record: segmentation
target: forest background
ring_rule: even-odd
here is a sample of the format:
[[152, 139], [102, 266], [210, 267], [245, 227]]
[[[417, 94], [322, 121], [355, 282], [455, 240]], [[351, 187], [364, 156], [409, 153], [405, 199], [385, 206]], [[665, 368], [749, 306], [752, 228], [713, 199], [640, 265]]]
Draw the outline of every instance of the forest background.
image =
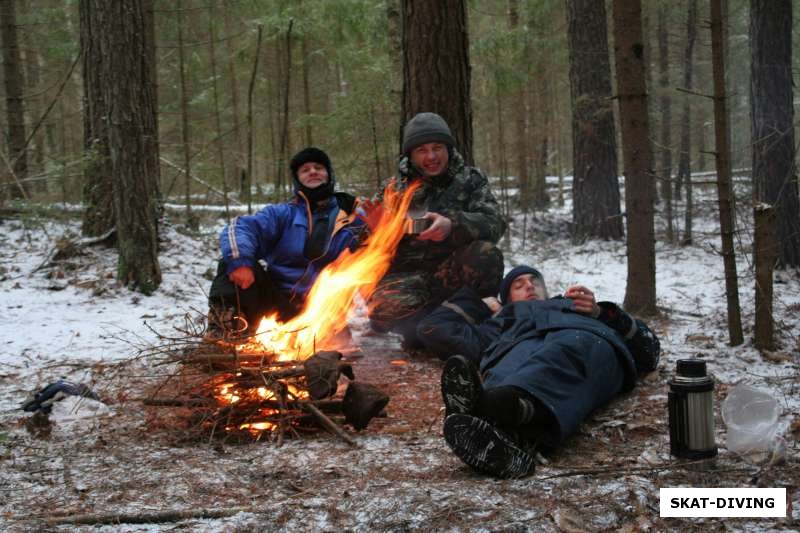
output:
[[[229, 190], [231, 202], [244, 201], [243, 179], [248, 169], [248, 116], [252, 116], [252, 175], [256, 202], [281, 199], [290, 191], [286, 159], [299, 148], [316, 143], [332, 154], [342, 189], [370, 195], [395, 169], [402, 123], [401, 6], [397, 0], [281, 1], [182, 0], [153, 2], [155, 24], [161, 193], [166, 201], [197, 202], [195, 195], [206, 195], [202, 203], [223, 201], [217, 191]], [[566, 2], [554, 0], [496, 0], [467, 2], [475, 162], [492, 176], [512, 179], [526, 173], [535, 179], [570, 174], [572, 163], [571, 111]], [[42, 203], [79, 203], [82, 199], [82, 172], [92, 154], [84, 149], [84, 93], [79, 58], [80, 34], [79, 1], [16, 1], [16, 36], [21, 62], [19, 72], [27, 131], [38, 126], [27, 148], [27, 175], [20, 177], [32, 199]], [[656, 156], [667, 150], [678, 160], [680, 108], [685, 99], [692, 99], [690, 156], [695, 173], [713, 169], [712, 100], [680, 92], [687, 27], [687, 2], [643, 2], [643, 27], [647, 46], [651, 129], [657, 132], [663, 118], [672, 132], [670, 145], [656, 144]], [[734, 169], [750, 167], [748, 0], [730, 0], [726, 3], [728, 54], [726, 58]], [[700, 29], [693, 58], [697, 91], [711, 93], [711, 49], [707, 26], [707, 3], [701, 1], [695, 30]], [[4, 168], [3, 199], [19, 197], [18, 187]], [[520, 118], [526, 143], [518, 143]], [[10, 123], [6, 116], [0, 125], [7, 133]], [[195, 179], [186, 180], [187, 162]], [[664, 104], [672, 106], [672, 114], [662, 113]], [[6, 68], [3, 87], [8, 87]]]
[[[6, 142], [0, 150], [0, 282], [4, 296], [1, 318], [0, 447], [6, 498], [0, 516], [17, 524], [70, 514], [229, 507], [230, 513], [262, 501], [282, 503], [224, 524], [262, 527], [264, 514], [292, 529], [443, 527], [543, 527], [547, 530], [689, 528], [657, 517], [658, 486], [787, 486], [794, 510], [787, 520], [758, 523], [779, 529], [797, 525], [798, 413], [798, 255], [770, 262], [777, 266], [774, 349], [756, 350], [751, 342], [758, 303], [753, 211], [764, 175], [779, 178], [778, 200], [798, 202], [795, 160], [793, 78], [798, 70], [792, 1], [758, 0], [643, 1], [641, 18], [624, 27], [616, 17], [635, 0], [404, 0], [270, 1], [164, 0], [1, 0], [4, 110], [0, 123]], [[402, 125], [407, 116], [423, 109], [443, 112], [460, 142], [469, 139], [467, 154], [489, 177], [511, 227], [501, 243], [508, 264], [532, 263], [544, 269], [554, 290], [584, 280], [612, 300], [645, 295], [658, 313], [649, 319], [662, 339], [663, 363], [630, 395], [600, 412], [531, 480], [494, 483], [459, 466], [440, 438], [439, 362], [403, 354], [396, 339], [370, 336], [362, 316], [350, 323], [366, 352], [361, 372], [387, 387], [393, 398], [389, 416], [358, 438], [366, 450], [338, 447], [325, 437], [271, 446], [175, 445], [138, 401], [154, 380], [153, 345], [123, 365], [113, 365], [129, 348], [114, 327], [152, 343], [151, 323], [168, 328], [182, 321], [187, 304], [201, 317], [219, 229], [226, 220], [292, 194], [287, 159], [299, 148], [314, 143], [331, 154], [341, 189], [369, 196], [395, 171]], [[705, 357], [717, 381], [716, 403], [738, 382], [770, 388], [780, 400], [785, 449], [764, 465], [752, 465], [721, 448], [719, 470], [694, 471], [670, 457], [665, 417], [666, 388], [677, 358]], [[50, 441], [26, 434], [21, 398], [61, 376], [90, 383], [107, 396], [116, 415], [93, 426], [58, 419]], [[444, 54], [451, 68], [426, 70], [430, 75], [470, 74], [465, 98], [456, 84], [433, 83], [443, 100], [462, 105], [460, 112], [407, 105], [408, 52], [437, 56], [423, 37], [406, 42], [403, 21], [411, 11], [447, 28], [446, 36], [463, 36], [464, 50]], [[782, 91], [780, 110], [753, 114], [753, 72], [780, 62], [783, 75], [762, 76]], [[624, 120], [649, 118], [649, 131], [638, 138], [653, 155], [644, 171], [632, 176]], [[645, 91], [621, 91], [619, 61], [638, 49]], [[711, 8], [719, 8], [725, 87], [714, 87]], [[120, 268], [126, 249], [157, 267], [149, 285]], [[649, 221], [631, 224], [631, 183], [644, 184]], [[718, 174], [719, 116], [729, 119], [730, 158]], [[649, 278], [644, 291], [631, 291], [631, 275], [653, 269], [658, 252], [659, 287]], [[744, 311], [735, 345], [728, 296], [742, 294]], [[754, 135], [754, 116], [789, 120], [762, 138]], [[648, 113], [620, 113], [618, 106], [631, 94], [646, 102]], [[734, 179], [727, 206], [718, 192], [718, 176]], [[783, 206], [779, 221], [797, 221], [800, 209]], [[788, 231], [787, 249], [800, 255], [797, 232]], [[732, 211], [731, 228], [720, 230], [721, 207]], [[122, 116], [136, 128], [105, 131]], [[739, 275], [723, 273], [735, 249]], [[773, 38], [771, 48], [754, 38], [753, 27]], [[98, 51], [116, 54], [112, 63], [92, 59]], [[632, 241], [630, 232], [649, 228], [649, 235]], [[696, 531], [725, 522], [692, 522]], [[645, 259], [644, 269], [631, 264], [631, 253]], [[714, 104], [725, 101], [725, 114], [714, 117]], [[781, 165], [761, 170], [756, 158]], [[719, 417], [716, 441], [724, 443]], [[580, 188], [595, 180], [601, 189]]]

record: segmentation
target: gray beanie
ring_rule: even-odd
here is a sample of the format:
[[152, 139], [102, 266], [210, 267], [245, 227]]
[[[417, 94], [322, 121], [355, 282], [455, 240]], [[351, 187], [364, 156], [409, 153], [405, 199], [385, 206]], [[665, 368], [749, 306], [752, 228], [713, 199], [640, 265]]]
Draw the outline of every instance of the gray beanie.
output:
[[453, 147], [455, 142], [450, 129], [445, 121], [440, 115], [430, 112], [419, 113], [409, 120], [404, 129], [402, 151], [404, 155], [410, 155], [410, 152], [416, 147], [429, 142], [439, 142], [445, 144], [449, 147]]

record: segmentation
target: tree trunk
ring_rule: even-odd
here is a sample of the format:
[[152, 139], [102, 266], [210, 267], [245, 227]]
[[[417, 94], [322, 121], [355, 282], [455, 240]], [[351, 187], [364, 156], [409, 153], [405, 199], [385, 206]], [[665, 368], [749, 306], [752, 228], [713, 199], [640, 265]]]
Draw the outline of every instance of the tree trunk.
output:
[[80, 44], [83, 51], [83, 104], [84, 154], [85, 162], [84, 169], [83, 202], [85, 206], [82, 221], [82, 232], [84, 236], [93, 237], [105, 234], [114, 227], [115, 219], [113, 198], [112, 169], [108, 143], [108, 110], [104, 94], [107, 81], [103, 77], [110, 59], [103, 43], [104, 36], [103, 30], [107, 25], [108, 11], [98, 7], [94, 0], [81, 0], [79, 4], [80, 24]]
[[254, 88], [258, 70], [262, 38], [262, 26], [259, 24], [257, 32], [257, 40], [247, 98], [247, 161], [246, 182], [248, 214], [252, 214], [252, 196], [253, 174], [254, 169], [253, 160], [253, 144], [254, 138], [253, 115], [253, 98]]
[[[303, 36], [301, 42], [302, 64], [303, 96], [303, 102], [305, 118], [305, 126], [304, 130], [305, 136], [305, 146], [313, 146], [313, 137], [311, 123], [311, 100], [309, 79], [310, 59], [308, 52], [308, 36]], [[374, 111], [371, 116], [374, 122]]]
[[280, 152], [278, 182], [277, 192], [282, 193], [284, 185], [283, 178], [284, 169], [288, 166], [289, 140], [289, 96], [291, 85], [292, 61], [292, 35], [293, 19], [290, 19], [289, 25], [286, 32], [285, 42], [286, 50], [286, 66], [283, 91], [283, 102]]
[[94, 0], [89, 8], [108, 11], [107, 26], [98, 29], [102, 34], [101, 45], [108, 60], [102, 63], [102, 78], [109, 119], [109, 151], [112, 165], [114, 205], [119, 249], [118, 280], [146, 294], [153, 292], [161, 282], [161, 274], [157, 258], [158, 171], [157, 132], [153, 76], [154, 42], [149, 38], [154, 34], [146, 24], [153, 19], [147, 15], [143, 0], [117, 0], [113, 3]]
[[177, 42], [179, 66], [181, 124], [181, 132], [184, 178], [184, 197], [186, 213], [186, 224], [191, 228], [196, 228], [197, 222], [191, 210], [191, 165], [190, 142], [189, 109], [189, 88], [186, 80], [185, 57], [183, 42], [184, 21], [183, 16], [183, 0], [177, 0], [176, 8], [177, 16]]
[[[536, 122], [539, 126], [532, 135], [533, 149], [533, 175], [529, 185], [530, 189], [529, 196], [532, 205], [538, 209], [545, 209], [550, 200], [546, 190], [547, 156], [549, 140], [551, 130], [552, 114], [548, 108], [550, 104], [550, 85], [548, 76], [538, 76], [534, 83], [535, 95]], [[540, 57], [537, 71], [541, 72], [546, 69], [545, 63]]]
[[778, 265], [784, 267], [800, 266], [800, 200], [795, 159], [792, 67], [792, 3], [788, 0], [751, 0], [750, 23], [751, 65], [751, 123], [753, 147], [754, 200], [775, 206], [777, 223], [777, 239], [779, 244]]
[[730, 345], [735, 346], [743, 343], [738, 287], [738, 279], [733, 242], [734, 222], [733, 195], [731, 175], [730, 144], [724, 63], [723, 30], [721, 0], [710, 0], [710, 20], [712, 44], [712, 62], [714, 85], [714, 113], [716, 146], [715, 151], [717, 171], [717, 182], [722, 250], [724, 264]]
[[6, 115], [8, 126], [7, 137], [9, 160], [12, 169], [4, 168], [1, 173], [5, 174], [14, 171], [8, 182], [17, 184], [9, 187], [10, 195], [17, 198], [29, 196], [29, 191], [23, 180], [27, 179], [28, 167], [26, 148], [26, 131], [23, 88], [24, 84], [17, 30], [16, 0], [0, 0], [0, 33], [2, 39], [3, 72], [5, 85]]
[[664, 204], [664, 210], [666, 221], [666, 242], [674, 242], [673, 213], [672, 188], [672, 121], [669, 66], [669, 51], [667, 21], [667, 5], [661, 4], [658, 10], [658, 39], [659, 61], [659, 78], [661, 117], [661, 176], [660, 185], [661, 198]]
[[620, 196], [617, 169], [616, 137], [611, 96], [611, 77], [608, 47], [605, 4], [594, 0], [567, 0], [571, 98], [572, 104], [573, 172], [573, 238], [577, 241], [592, 237], [607, 239], [621, 239], [624, 233], [620, 210]]
[[215, 137], [214, 143], [216, 147], [218, 156], [218, 162], [222, 184], [226, 219], [230, 219], [228, 192], [229, 194], [228, 180], [226, 172], [225, 155], [225, 150], [223, 144], [223, 134], [221, 122], [217, 80], [215, 41], [216, 40], [215, 23], [216, 16], [215, 4], [216, 0], [210, 0], [209, 5], [209, 49], [212, 84], [212, 88], [214, 111]]
[[[401, 78], [403, 70], [403, 64], [402, 21], [400, 0], [386, 0], [387, 33], [391, 70], [389, 74], [392, 82], [390, 86], [391, 96], [389, 101], [398, 102], [403, 102], [403, 84]], [[398, 116], [393, 114], [396, 120], [394, 129], [398, 132], [398, 138], [402, 138], [402, 132], [404, 124], [402, 116]]]
[[[35, 125], [44, 111], [44, 105], [41, 85], [42, 57], [40, 52], [32, 38], [30, 31], [22, 31], [22, 41], [24, 49], [24, 56], [26, 91], [29, 95], [25, 106], [29, 118], [28, 122]], [[45, 128], [41, 128], [34, 133], [30, 143], [30, 148], [34, 164], [33, 173], [42, 172], [45, 168], [44, 162], [45, 150]], [[19, 2], [22, 18], [26, 19], [30, 12], [31, 6], [29, 2]], [[33, 188], [40, 193], [47, 193], [47, 181], [36, 181]]]
[[402, 0], [403, 86], [402, 114], [404, 122], [420, 112], [434, 112], [440, 114], [447, 122], [455, 138], [457, 146], [469, 165], [473, 160], [473, 146], [472, 113], [470, 95], [470, 68], [466, 0]]
[[642, 315], [654, 314], [656, 309], [654, 210], [654, 179], [650, 139], [641, 24], [641, 0], [613, 0], [613, 17], [617, 87], [625, 176], [625, 198], [627, 221], [627, 249], [628, 267], [626, 291], [624, 305], [630, 312]]
[[[526, 71], [513, 100], [523, 107], [515, 113], [515, 154], [517, 179], [519, 195], [518, 199], [523, 210], [529, 210], [529, 191], [528, 132], [528, 114], [525, 108], [528, 100], [527, 96], [528, 76]], [[516, 32], [519, 26], [519, 0], [508, 0], [507, 5], [508, 24], [511, 31]], [[526, 65], [530, 58], [530, 49], [527, 36], [523, 52], [523, 60]]]
[[755, 347], [760, 350], [774, 350], [773, 289], [773, 281], [774, 267], [778, 254], [778, 248], [775, 236], [775, 208], [766, 204], [756, 204], [754, 208], [754, 243], [755, 287], [755, 317], [754, 340]]
[[[495, 110], [497, 130], [497, 151], [499, 159], [499, 173], [501, 190], [500, 201], [504, 217], [508, 217], [510, 213], [507, 179], [508, 173], [508, 166], [505, 147], [506, 147], [501, 88], [501, 83], [498, 75], [495, 80]], [[499, 66], [495, 63], [494, 67], [495, 71], [499, 72]], [[494, 57], [496, 63], [500, 59]]]
[[[239, 84], [235, 66], [235, 55], [233, 47], [232, 30], [230, 18], [230, 10], [229, 5], [232, 0], [225, 0], [223, 8], [223, 28], [226, 36], [225, 41], [225, 53], [227, 57], [226, 62], [229, 80], [229, 89], [231, 100], [231, 115], [233, 131], [234, 144], [235, 148], [233, 151], [237, 176], [244, 166], [244, 161], [246, 150], [241, 124], [241, 114], [239, 92]], [[240, 181], [240, 197], [244, 198], [246, 193], [243, 189], [246, 179]]]
[[[675, 183], [675, 197], [681, 199], [681, 186], [685, 183], [686, 191], [686, 207], [684, 213], [684, 224], [682, 244], [687, 245], [692, 244], [692, 222], [694, 208], [692, 194], [692, 130], [691, 126], [692, 106], [692, 97], [687, 94], [683, 96], [683, 110], [681, 114], [681, 149], [678, 161], [678, 172]], [[686, 47], [683, 53], [683, 87], [688, 91], [692, 91], [694, 43], [697, 37], [697, 0], [689, 0], [689, 9], [686, 19]]]

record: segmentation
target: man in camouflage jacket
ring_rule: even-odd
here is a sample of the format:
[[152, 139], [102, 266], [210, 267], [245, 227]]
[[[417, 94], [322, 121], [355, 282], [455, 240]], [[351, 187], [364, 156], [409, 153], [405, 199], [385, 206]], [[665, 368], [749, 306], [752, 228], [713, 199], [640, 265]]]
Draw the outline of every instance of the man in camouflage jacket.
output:
[[421, 348], [416, 332], [417, 323], [435, 307], [463, 286], [469, 286], [482, 296], [496, 295], [503, 273], [503, 256], [496, 244], [506, 230], [506, 224], [501, 215], [499, 206], [490, 189], [487, 177], [480, 169], [466, 165], [463, 158], [454, 147], [455, 141], [445, 120], [435, 113], [419, 113], [405, 125], [403, 140], [403, 156], [399, 164], [399, 177], [393, 179], [400, 191], [419, 179], [423, 185], [415, 192], [409, 211], [410, 219], [427, 219], [428, 228], [419, 233], [404, 235], [391, 266], [368, 301], [368, 313], [372, 327], [377, 331], [392, 331], [402, 334], [407, 348]]

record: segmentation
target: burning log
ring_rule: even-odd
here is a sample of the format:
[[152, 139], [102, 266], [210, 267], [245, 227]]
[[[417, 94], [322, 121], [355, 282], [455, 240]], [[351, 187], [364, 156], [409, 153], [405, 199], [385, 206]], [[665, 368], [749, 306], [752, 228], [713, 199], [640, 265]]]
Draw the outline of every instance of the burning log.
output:
[[[334, 398], [342, 373], [352, 381], [355, 377], [352, 364], [342, 361], [342, 353], [335, 351], [319, 351], [301, 363], [276, 361], [265, 355], [243, 357], [239, 354], [214, 352], [185, 354], [178, 359], [184, 367], [202, 365], [209, 372], [208, 362], [214, 361], [213, 367], [225, 366], [225, 370], [211, 370], [211, 377], [197, 384], [198, 374], [184, 374], [196, 383], [168, 397], [161, 395], [141, 400], [145, 406], [190, 409], [189, 425], [205, 433], [230, 438], [248, 437], [258, 439], [265, 434], [280, 445], [286, 434], [297, 435], [297, 431], [315, 426], [332, 433], [351, 445], [355, 445], [355, 441], [339, 424], [350, 424], [358, 430], [364, 429], [373, 417], [384, 415], [388, 397], [370, 385], [351, 381], [343, 398]], [[174, 385], [164, 384], [160, 390], [176, 391]], [[244, 359], [253, 366], [241, 366]]]
[[355, 379], [352, 368], [349, 364], [343, 364], [339, 362], [342, 357], [341, 352], [331, 351], [323, 351], [317, 353], [313, 356], [304, 362], [303, 367], [309, 393], [312, 399], [322, 399], [333, 395], [336, 391], [340, 374], [344, 374], [351, 380]]

